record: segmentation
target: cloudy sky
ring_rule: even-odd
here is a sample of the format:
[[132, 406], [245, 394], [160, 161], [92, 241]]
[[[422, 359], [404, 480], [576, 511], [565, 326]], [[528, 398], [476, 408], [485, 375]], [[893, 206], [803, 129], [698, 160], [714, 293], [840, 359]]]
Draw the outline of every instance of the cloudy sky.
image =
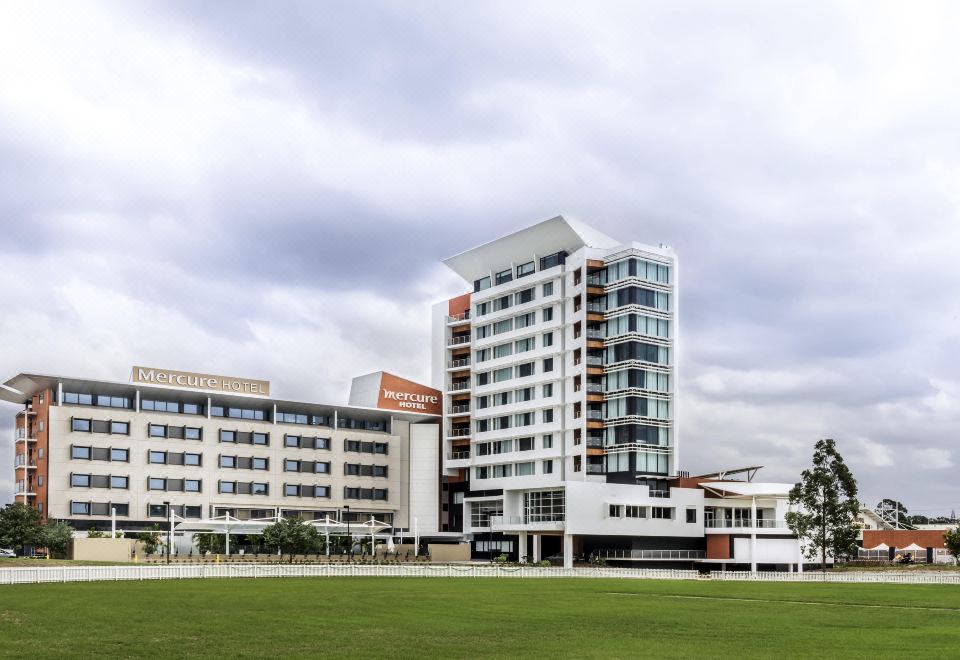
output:
[[[766, 479], [794, 481], [819, 437], [834, 436], [860, 482], [864, 501], [898, 497], [914, 512], [960, 511], [956, 476], [960, 455], [960, 83], [957, 3], [723, 2], [384, 2], [28, 3], [1, 0], [0, 22], [0, 370], [4, 379], [24, 370], [125, 380], [133, 363], [269, 378], [279, 396], [344, 403], [350, 376], [382, 368], [421, 380], [429, 379], [429, 303], [463, 290], [438, 259], [561, 212], [623, 239], [672, 244], [682, 258], [681, 426], [683, 467], [694, 472], [748, 464], [766, 464]], [[12, 461], [12, 406], [4, 406], [0, 423], [0, 456]], [[0, 501], [11, 498], [11, 470], [0, 470]]]

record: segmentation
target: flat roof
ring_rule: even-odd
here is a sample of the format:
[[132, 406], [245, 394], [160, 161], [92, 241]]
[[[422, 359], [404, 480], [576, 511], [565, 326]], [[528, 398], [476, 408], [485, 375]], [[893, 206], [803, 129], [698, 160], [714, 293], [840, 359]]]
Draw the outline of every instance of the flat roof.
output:
[[205, 402], [207, 398], [236, 407], [256, 408], [276, 404], [281, 412], [298, 412], [324, 414], [335, 411], [348, 411], [351, 418], [362, 420], [371, 420], [392, 417], [413, 422], [437, 421], [439, 416], [430, 414], [405, 412], [358, 406], [329, 404], [281, 399], [273, 397], [257, 397], [238, 394], [199, 391], [190, 389], [162, 386], [154, 386], [136, 383], [40, 374], [20, 373], [0, 385], [0, 400], [22, 405], [35, 394], [47, 389], [56, 389], [61, 382], [78, 393], [91, 393], [117, 395], [128, 394], [136, 390], [154, 395], [160, 400], [175, 393], [178, 398], [185, 401]]

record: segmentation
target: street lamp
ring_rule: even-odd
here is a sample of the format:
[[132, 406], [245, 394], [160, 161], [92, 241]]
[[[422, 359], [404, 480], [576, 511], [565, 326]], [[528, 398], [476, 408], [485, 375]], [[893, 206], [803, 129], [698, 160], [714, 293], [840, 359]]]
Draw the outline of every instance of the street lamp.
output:
[[348, 563], [352, 561], [352, 546], [353, 548], [352, 538], [350, 530], [350, 505], [344, 505], [345, 515], [347, 525], [348, 539]]
[[[168, 536], [166, 547], [166, 564], [170, 565], [170, 549], [173, 540], [173, 536], [172, 531]], [[172, 519], [173, 514], [171, 505], [170, 501], [163, 501], [166, 508], [168, 516], [168, 520], [170, 524], [170, 529], [172, 530]]]

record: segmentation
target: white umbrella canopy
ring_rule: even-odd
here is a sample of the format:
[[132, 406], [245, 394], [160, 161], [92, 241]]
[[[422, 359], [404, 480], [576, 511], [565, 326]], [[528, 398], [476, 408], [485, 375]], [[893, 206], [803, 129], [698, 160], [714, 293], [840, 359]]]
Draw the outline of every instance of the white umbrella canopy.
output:
[[903, 548], [898, 549], [902, 551], [912, 552], [925, 551], [925, 548], [920, 546], [915, 543], [910, 543], [912, 544]]
[[869, 548], [869, 550], [889, 550], [889, 546], [886, 544], [881, 542], [880, 544], [872, 548]]

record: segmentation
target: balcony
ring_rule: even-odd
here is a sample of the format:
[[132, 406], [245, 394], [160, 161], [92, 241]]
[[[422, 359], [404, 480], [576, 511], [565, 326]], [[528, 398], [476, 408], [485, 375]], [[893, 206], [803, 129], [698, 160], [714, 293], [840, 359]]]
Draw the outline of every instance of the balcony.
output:
[[587, 356], [585, 359], [587, 366], [603, 366], [603, 358], [599, 356]]
[[471, 339], [472, 338], [468, 335], [464, 336], [455, 336], [450, 338], [448, 345], [459, 345], [466, 344], [470, 343]]
[[604, 466], [599, 464], [586, 463], [586, 474], [606, 474]]
[[462, 381], [460, 382], [453, 382], [448, 385], [448, 391], [458, 391], [465, 390], [469, 389], [470, 385], [469, 381]]
[[762, 530], [766, 529], [777, 530], [787, 529], [788, 527], [785, 520], [767, 519], [758, 519], [755, 526], [752, 519], [707, 519], [704, 524], [706, 529], [711, 530], [745, 529], [750, 530]]
[[448, 368], [455, 368], [466, 367], [470, 365], [470, 358], [462, 358], [453, 360], [448, 363]]
[[470, 428], [461, 428], [459, 429], [451, 429], [449, 433], [448, 432], [448, 437], [465, 437], [469, 436], [471, 432]]
[[600, 330], [592, 329], [588, 328], [586, 331], [586, 335], [588, 339], [601, 339], [601, 340], [605, 338], [605, 333]]
[[455, 451], [447, 453], [447, 459], [450, 461], [465, 460], [470, 458], [471, 453], [468, 449], [464, 451]]
[[600, 420], [604, 419], [602, 411], [596, 410], [587, 410], [586, 416], [588, 420]]
[[32, 458], [28, 458], [25, 454], [16, 454], [14, 464], [15, 469], [25, 468], [26, 469], [36, 469], [36, 466]]
[[23, 442], [28, 443], [37, 441], [36, 437], [32, 437], [28, 436], [24, 428], [15, 428], [14, 438], [15, 442]]
[[587, 312], [594, 313], [601, 313], [601, 314], [605, 311], [602, 303], [594, 302], [588, 302], [586, 305]]
[[451, 315], [447, 315], [447, 324], [454, 324], [467, 321], [470, 319], [470, 311], [466, 311], [459, 314]]
[[621, 561], [687, 561], [705, 559], [705, 552], [701, 550], [659, 550], [620, 549], [616, 550], [596, 550], [593, 556], [598, 559]]
[[603, 438], [593, 437], [588, 436], [586, 440], [586, 446], [589, 448], [604, 448], [604, 442]]
[[468, 414], [470, 410], [470, 404], [462, 404], [460, 405], [455, 405], [451, 406], [448, 410], [449, 414], [454, 415]]
[[651, 498], [669, 498], [671, 493], [669, 489], [667, 490], [654, 490], [652, 489], [648, 491]]
[[509, 516], [490, 516], [491, 530], [494, 531], [559, 530], [564, 530], [564, 517], [560, 514], [554, 515]]
[[601, 277], [598, 275], [588, 275], [586, 278], [586, 284], [589, 286], [602, 286], [605, 284], [601, 281]]
[[587, 393], [603, 393], [603, 387], [601, 384], [593, 383], [587, 383], [586, 388]]

